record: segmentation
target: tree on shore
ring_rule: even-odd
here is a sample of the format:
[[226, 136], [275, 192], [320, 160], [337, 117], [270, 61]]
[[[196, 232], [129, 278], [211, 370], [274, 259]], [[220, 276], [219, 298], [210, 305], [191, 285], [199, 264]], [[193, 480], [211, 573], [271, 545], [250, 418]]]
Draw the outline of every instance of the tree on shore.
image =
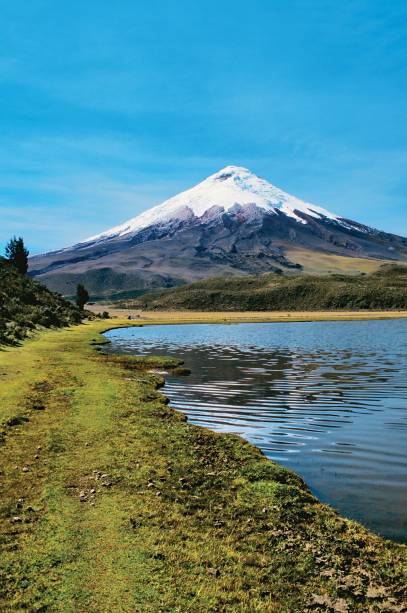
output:
[[22, 237], [17, 238], [14, 236], [7, 244], [5, 250], [5, 256], [8, 261], [20, 272], [18, 273], [25, 275], [28, 269], [28, 258], [29, 252], [26, 248]]
[[83, 284], [78, 284], [77, 287], [76, 292], [76, 296], [75, 301], [78, 307], [82, 310], [83, 310], [85, 305], [88, 301], [89, 300], [89, 296], [88, 292], [84, 286]]

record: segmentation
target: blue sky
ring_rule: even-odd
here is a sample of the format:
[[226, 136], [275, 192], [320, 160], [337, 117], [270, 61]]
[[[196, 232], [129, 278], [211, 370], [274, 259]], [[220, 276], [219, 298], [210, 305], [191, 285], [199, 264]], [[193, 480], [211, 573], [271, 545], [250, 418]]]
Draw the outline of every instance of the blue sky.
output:
[[68, 245], [117, 224], [195, 183], [228, 164], [243, 165], [285, 190], [335, 212], [385, 230], [407, 235], [407, 4], [402, 1], [367, 0], [346, 2], [294, 0], [211, 1], [162, 0], [109, 2], [105, 0], [58, 2], [47, 0], [0, 2], [2, 18], [0, 28], [0, 247], [12, 234], [23, 235], [32, 253]]

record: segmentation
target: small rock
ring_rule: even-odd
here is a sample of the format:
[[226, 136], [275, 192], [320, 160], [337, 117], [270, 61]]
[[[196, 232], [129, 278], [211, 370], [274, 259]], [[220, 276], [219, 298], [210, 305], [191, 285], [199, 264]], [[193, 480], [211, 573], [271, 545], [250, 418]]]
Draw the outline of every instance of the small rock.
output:
[[103, 479], [108, 478], [108, 474], [101, 474], [101, 478]]
[[34, 410], [38, 410], [40, 411], [45, 410], [45, 406], [41, 403], [36, 403], [32, 405], [32, 409]]
[[37, 446], [37, 450], [42, 450], [42, 446]]
[[34, 459], [38, 459], [39, 457], [39, 455], [37, 454], [35, 454]]
[[96, 492], [96, 491], [93, 487], [90, 491], [91, 494], [95, 494]]
[[23, 521], [21, 517], [17, 516], [16, 516], [14, 517], [13, 518], [13, 522], [16, 523], [22, 523], [22, 521]]
[[22, 469], [23, 472], [25, 473], [29, 472], [29, 468], [26, 466], [25, 465]]

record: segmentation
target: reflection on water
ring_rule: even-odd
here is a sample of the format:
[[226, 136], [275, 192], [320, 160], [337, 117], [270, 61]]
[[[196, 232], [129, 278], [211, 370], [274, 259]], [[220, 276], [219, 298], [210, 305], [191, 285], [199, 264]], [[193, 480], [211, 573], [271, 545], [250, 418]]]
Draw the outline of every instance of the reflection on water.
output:
[[321, 499], [330, 503], [348, 517], [357, 519], [383, 535], [407, 542], [407, 320], [389, 321], [312, 323], [150, 326], [109, 331], [107, 335], [112, 342], [107, 351], [137, 354], [177, 355], [193, 370], [188, 378], [168, 378], [165, 389], [172, 406], [186, 413], [191, 422], [217, 430], [237, 433], [259, 446], [267, 456], [297, 471]]

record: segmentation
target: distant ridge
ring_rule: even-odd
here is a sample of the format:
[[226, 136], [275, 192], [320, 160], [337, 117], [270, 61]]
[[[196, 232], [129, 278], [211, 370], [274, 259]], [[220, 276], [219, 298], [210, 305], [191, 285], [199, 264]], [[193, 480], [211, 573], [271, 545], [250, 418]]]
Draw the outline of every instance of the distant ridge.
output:
[[377, 272], [362, 276], [326, 275], [319, 276], [301, 275], [286, 276], [274, 274], [250, 275], [209, 279], [175, 288], [148, 293], [135, 300], [121, 301], [120, 306], [133, 309], [154, 310], [235, 311], [278, 311], [375, 310], [407, 310], [407, 265], [383, 265]]

